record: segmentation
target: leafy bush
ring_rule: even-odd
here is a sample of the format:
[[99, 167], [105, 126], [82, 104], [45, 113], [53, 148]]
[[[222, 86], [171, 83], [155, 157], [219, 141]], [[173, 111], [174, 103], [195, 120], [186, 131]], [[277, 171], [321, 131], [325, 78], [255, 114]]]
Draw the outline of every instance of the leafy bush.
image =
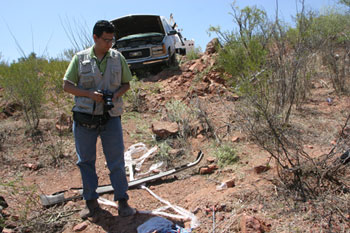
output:
[[123, 98], [128, 104], [127, 106], [128, 110], [132, 111], [143, 112], [147, 110], [147, 105], [145, 101], [145, 95], [142, 94], [147, 90], [151, 92], [151, 94], [160, 92], [159, 91], [159, 85], [152, 83], [152, 85], [148, 85], [143, 82], [138, 80], [137, 76], [133, 76], [132, 80], [130, 83], [130, 89], [124, 94]]
[[167, 116], [168, 117], [170, 121], [178, 123], [178, 124], [180, 128], [180, 136], [183, 138], [187, 138], [191, 133], [190, 123], [193, 118], [194, 117], [193, 112], [186, 104], [178, 100], [172, 100], [168, 102], [165, 104]]
[[194, 49], [189, 51], [186, 55], [187, 59], [190, 60], [194, 60], [200, 58], [200, 55], [202, 51], [201, 47], [195, 47]]
[[217, 148], [215, 152], [214, 151], [216, 158], [217, 156], [219, 166], [223, 167], [227, 165], [231, 165], [239, 161], [239, 157], [235, 148], [230, 144], [220, 144], [222, 145], [215, 147]]
[[73, 106], [73, 104], [69, 105], [67, 105], [67, 101], [65, 101], [70, 99], [71, 98], [66, 98], [66, 96], [63, 90], [62, 80], [64, 76], [66, 69], [68, 66], [69, 62], [67, 61], [55, 59], [54, 60], [50, 60], [43, 70], [44, 73], [47, 81], [47, 92], [49, 99], [55, 106], [59, 114], [64, 113], [70, 112]]
[[318, 45], [319, 54], [322, 56], [323, 65], [327, 68], [329, 76], [331, 79], [334, 89], [339, 93], [345, 93], [350, 91], [350, 84], [348, 77], [350, 74], [349, 70], [350, 66], [350, 62], [347, 55], [350, 53], [350, 27], [348, 26], [350, 23], [350, 15], [330, 10], [329, 11], [318, 17], [313, 20], [310, 31], [309, 41], [315, 41]]
[[48, 63], [46, 59], [37, 58], [35, 54], [31, 54], [28, 58], [20, 59], [17, 63], [13, 63], [9, 66], [2, 66], [0, 72], [0, 82], [5, 91], [6, 97], [11, 100], [21, 104], [24, 111], [26, 121], [28, 126], [33, 132], [37, 130], [39, 125], [41, 108], [42, 104], [45, 102], [46, 86], [46, 78], [43, 73], [45, 65]]
[[[325, 170], [323, 166], [327, 167], [335, 161], [329, 156], [315, 160], [303, 150], [303, 138], [296, 127], [291, 126], [290, 119], [293, 109], [299, 109], [306, 98], [310, 89], [310, 82], [316, 73], [318, 54], [322, 54], [322, 48], [328, 56], [333, 56], [335, 49], [346, 48], [343, 63], [348, 62], [347, 36], [341, 33], [337, 24], [346, 25], [343, 17], [318, 17], [311, 11], [306, 13], [304, 6], [296, 17], [297, 28], [291, 29], [284, 25], [277, 17], [273, 23], [268, 20], [265, 12], [254, 7], [249, 7], [242, 9], [232, 6], [234, 21], [238, 27], [238, 32], [222, 32], [217, 28], [212, 27], [211, 31], [216, 32], [224, 43], [224, 47], [219, 52], [219, 64], [224, 71], [231, 74], [232, 78], [229, 82], [242, 99], [235, 107], [237, 111], [237, 121], [241, 123], [243, 130], [262, 148], [270, 154], [277, 164], [279, 179], [283, 183], [283, 187], [291, 192], [301, 200], [307, 200], [330, 190], [334, 190], [337, 184], [340, 188], [347, 183], [334, 180], [340, 170]], [[328, 50], [323, 47], [329, 43], [333, 50]], [[346, 65], [342, 68], [336, 67], [341, 70], [349, 70]], [[223, 153], [223, 158], [231, 157], [226, 155], [231, 153]], [[325, 19], [328, 23], [322, 23]]]

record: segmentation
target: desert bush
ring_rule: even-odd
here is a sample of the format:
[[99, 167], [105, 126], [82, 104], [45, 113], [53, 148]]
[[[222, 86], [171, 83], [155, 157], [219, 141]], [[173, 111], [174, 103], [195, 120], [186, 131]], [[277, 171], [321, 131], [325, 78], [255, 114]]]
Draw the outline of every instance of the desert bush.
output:
[[216, 150], [214, 151], [214, 155], [217, 157], [218, 161], [218, 165], [221, 167], [228, 166], [226, 165], [231, 165], [239, 161], [239, 157], [236, 150], [231, 143], [223, 143], [219, 145], [217, 145], [215, 146]]
[[247, 7], [241, 10], [233, 5], [232, 6], [234, 20], [238, 27], [238, 32], [222, 32], [217, 28], [212, 27], [210, 30], [218, 34], [224, 46], [219, 52], [218, 64], [223, 69], [233, 77], [228, 81], [242, 97], [249, 98], [253, 107], [257, 109], [264, 106], [275, 115], [279, 115], [283, 118], [285, 123], [289, 122], [289, 118], [293, 105], [300, 105], [307, 95], [308, 88], [311, 76], [314, 74], [313, 69], [312, 51], [305, 46], [307, 40], [303, 37], [304, 33], [307, 29], [307, 21], [303, 14], [303, 20], [298, 21], [306, 27], [302, 27], [303, 31], [298, 29], [293, 45], [288, 39], [287, 35], [288, 27], [283, 25], [283, 22], [277, 20], [273, 22], [268, 19], [265, 12], [255, 7]]
[[[314, 198], [329, 190], [333, 190], [337, 187], [347, 187], [347, 183], [336, 177], [342, 173], [338, 166], [331, 166], [334, 162], [336, 156], [330, 155], [320, 158], [313, 158], [303, 150], [304, 140], [297, 125], [291, 123], [290, 118], [294, 107], [300, 108], [307, 96], [311, 81], [315, 75], [317, 56], [325, 41], [322, 35], [313, 33], [315, 25], [315, 14], [311, 11], [306, 13], [303, 4], [302, 9], [296, 16], [297, 28], [291, 29], [286, 26], [276, 17], [276, 21], [268, 21], [265, 12], [254, 7], [248, 7], [241, 10], [232, 5], [234, 21], [238, 27], [238, 32], [222, 32], [215, 28], [211, 28], [211, 31], [216, 32], [224, 43], [224, 47], [219, 50], [219, 65], [232, 76], [232, 80], [228, 80], [234, 89], [243, 98], [236, 107], [238, 120], [243, 128], [254, 141], [274, 158], [278, 168], [278, 180], [282, 183], [284, 188], [292, 192], [294, 197], [304, 201], [310, 198]], [[327, 171], [326, 167], [333, 167]]]
[[25, 120], [29, 128], [34, 133], [38, 128], [40, 120], [41, 107], [45, 101], [46, 87], [46, 79], [43, 72], [43, 67], [47, 64], [47, 60], [39, 58], [33, 53], [27, 58], [18, 59], [19, 61], [8, 66], [3, 67], [0, 71], [0, 82], [5, 91], [5, 97], [8, 99], [19, 103], [24, 111]]
[[311, 32], [309, 38], [319, 44], [319, 53], [322, 58], [322, 64], [326, 67], [334, 88], [338, 94], [349, 93], [350, 84], [348, 80], [350, 64], [350, 27], [348, 26], [350, 22], [350, 15], [348, 14], [333, 10], [329, 10], [329, 11], [315, 18], [314, 19], [310, 30]]
[[218, 144], [222, 141], [220, 137], [217, 132], [217, 128], [216, 128], [214, 123], [210, 117], [208, 113], [208, 110], [206, 104], [198, 98], [194, 98], [191, 102], [191, 106], [192, 112], [193, 113], [195, 117], [193, 118], [197, 119], [205, 134], [208, 138], [213, 138]]
[[63, 113], [69, 113], [73, 106], [72, 102], [68, 101], [72, 98], [67, 98], [63, 90], [62, 82], [66, 69], [68, 66], [69, 62], [67, 61], [57, 59], [53, 59], [48, 62], [48, 64], [44, 67], [43, 71], [47, 81], [47, 96], [50, 102], [53, 103], [56, 110], [57, 115], [61, 115]]
[[350, 0], [338, 0], [338, 3], [342, 4], [346, 6], [350, 7]]
[[37, 211], [39, 203], [38, 201], [38, 197], [36, 189], [34, 185], [28, 186], [23, 185], [21, 178], [19, 178], [8, 182], [2, 181], [0, 183], [0, 192], [6, 199], [8, 203], [15, 204], [17, 206], [11, 206], [10, 210], [15, 210], [19, 211], [11, 214], [18, 217], [19, 225], [25, 227], [29, 225], [29, 220]]
[[195, 47], [194, 49], [189, 51], [186, 55], [187, 59], [190, 60], [194, 60], [200, 58], [200, 55], [202, 51], [201, 47]]
[[158, 143], [157, 142], [158, 149], [157, 156], [156, 154], [156, 159], [160, 161], [171, 161], [172, 158], [170, 157], [169, 152], [172, 149], [170, 145], [168, 144], [170, 144], [167, 140], [163, 140]]
[[186, 138], [191, 135], [191, 129], [190, 124], [191, 122], [194, 118], [193, 111], [184, 103], [178, 100], [171, 100], [165, 104], [166, 112], [167, 116], [170, 121], [178, 123], [180, 129], [179, 133], [181, 138]]
[[11, 226], [15, 232], [61, 232], [65, 225], [73, 220], [68, 218], [78, 211], [73, 209], [68, 209], [61, 207], [50, 209], [43, 209], [39, 201], [37, 188], [33, 185], [28, 186], [23, 184], [22, 178], [18, 178], [11, 181], [0, 181], [0, 194], [4, 196], [9, 204], [6, 212], [11, 216], [3, 221], [3, 226], [11, 225]]
[[127, 104], [128, 110], [133, 111], [142, 112], [146, 110], [146, 105], [144, 97], [142, 94], [142, 92], [145, 87], [142, 82], [138, 80], [136, 76], [133, 76], [133, 78], [131, 82], [130, 83], [130, 88], [125, 94], [123, 98], [128, 104], [128, 106]]

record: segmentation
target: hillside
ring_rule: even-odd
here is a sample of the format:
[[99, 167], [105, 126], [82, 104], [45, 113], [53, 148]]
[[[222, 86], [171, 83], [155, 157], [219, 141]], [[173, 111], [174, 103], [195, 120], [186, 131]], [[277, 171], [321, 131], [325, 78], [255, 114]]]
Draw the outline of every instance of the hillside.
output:
[[[178, 57], [179, 66], [166, 69], [155, 75], [150, 74], [137, 83], [142, 87], [133, 89], [135, 96], [126, 103], [126, 111], [123, 117], [124, 137], [126, 149], [137, 143], [145, 143], [149, 149], [157, 144], [159, 153], [146, 161], [140, 172], [147, 172], [149, 167], [156, 162], [165, 161], [158, 170], [167, 170], [195, 159], [199, 150], [203, 151], [204, 157], [199, 165], [179, 173], [148, 184], [151, 191], [172, 204], [184, 208], [195, 215], [200, 225], [191, 232], [349, 232], [350, 224], [349, 194], [345, 192], [331, 200], [319, 198], [305, 202], [294, 200], [285, 195], [289, 191], [278, 184], [277, 165], [267, 152], [255, 144], [253, 139], [242, 128], [235, 107], [242, 99], [226, 85], [227, 75], [216, 69], [216, 54], [209, 43], [206, 52], [195, 60], [188, 60], [184, 57]], [[64, 190], [68, 190], [69, 195], [74, 195], [74, 188], [81, 186], [79, 171], [75, 164], [76, 160], [74, 142], [72, 137], [69, 117], [62, 114], [65, 124], [54, 114], [49, 111], [45, 112], [40, 122], [40, 134], [28, 136], [20, 107], [14, 104], [2, 101], [2, 108], [0, 128], [1, 149], [0, 154], [1, 194], [9, 206], [1, 211], [6, 227], [5, 232], [136, 232], [137, 227], [152, 217], [144, 212], [128, 218], [120, 218], [115, 207], [103, 205], [104, 212], [95, 218], [83, 221], [79, 217], [78, 212], [85, 206], [82, 200], [72, 201], [46, 209], [42, 208], [38, 198], [39, 194], [50, 194]], [[301, 109], [295, 110], [291, 118], [292, 124], [297, 125], [299, 134], [307, 135], [304, 150], [314, 158], [327, 154], [333, 147], [345, 122], [348, 113], [350, 97], [336, 95], [329, 80], [321, 74], [312, 82], [310, 94]], [[131, 189], [129, 192], [131, 205], [139, 211], [147, 211], [154, 210], [164, 205], [144, 189]], [[152, 131], [159, 122], [170, 123], [177, 112], [179, 121], [177, 136], [155, 137]], [[97, 168], [100, 185], [109, 184], [109, 178], [100, 142], [97, 143]], [[218, 156], [221, 145], [229, 147], [228, 151], [238, 158], [230, 164], [220, 162]], [[190, 228], [191, 221], [168, 218], [183, 227]], [[341, 211], [335, 212], [330, 206], [343, 206], [348, 212]], [[112, 194], [104, 194], [102, 197], [112, 201]], [[349, 165], [346, 169], [344, 176], [349, 176]], [[190, 112], [196, 112], [195, 117], [186, 115]], [[221, 187], [226, 181], [229, 187]]]

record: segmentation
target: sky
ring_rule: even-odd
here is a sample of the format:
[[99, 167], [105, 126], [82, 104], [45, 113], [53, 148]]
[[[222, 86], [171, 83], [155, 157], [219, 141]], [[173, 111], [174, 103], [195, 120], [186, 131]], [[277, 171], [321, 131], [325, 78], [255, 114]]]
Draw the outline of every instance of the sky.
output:
[[[35, 52], [39, 56], [54, 58], [60, 57], [64, 51], [73, 47], [64, 29], [69, 24], [84, 27], [88, 32], [92, 31], [95, 22], [101, 19], [110, 20], [131, 14], [154, 14], [169, 17], [172, 12], [177, 25], [182, 31], [183, 37], [195, 40], [195, 47], [200, 47], [204, 51], [207, 43], [217, 35], [208, 33], [209, 26], [220, 26], [223, 31], [232, 31], [235, 27], [233, 20], [231, 6], [234, 0], [122, 0], [58, 0], [0, 0], [1, 7], [0, 16], [0, 60], [10, 63], [25, 55]], [[293, 25], [292, 17], [301, 9], [300, 0], [278, 0], [278, 16], [289, 24]], [[236, 5], [242, 9], [247, 6], [256, 6], [266, 11], [269, 17], [274, 18], [276, 11], [276, 0], [236, 0]], [[306, 7], [319, 11], [335, 5], [336, 0], [304, 0]]]

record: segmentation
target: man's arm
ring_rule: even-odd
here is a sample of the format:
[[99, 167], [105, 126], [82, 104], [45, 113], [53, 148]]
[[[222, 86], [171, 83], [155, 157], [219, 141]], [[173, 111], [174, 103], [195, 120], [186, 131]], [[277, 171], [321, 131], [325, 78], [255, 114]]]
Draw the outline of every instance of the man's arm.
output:
[[122, 96], [124, 93], [130, 89], [130, 84], [128, 83], [122, 83], [120, 88], [114, 93], [113, 99], [115, 99]]
[[64, 80], [63, 86], [63, 90], [68, 93], [72, 94], [75, 96], [85, 97], [90, 98], [97, 102], [102, 102], [103, 100], [103, 96], [102, 94], [95, 91], [93, 91], [81, 89], [69, 81], [68, 80]]

